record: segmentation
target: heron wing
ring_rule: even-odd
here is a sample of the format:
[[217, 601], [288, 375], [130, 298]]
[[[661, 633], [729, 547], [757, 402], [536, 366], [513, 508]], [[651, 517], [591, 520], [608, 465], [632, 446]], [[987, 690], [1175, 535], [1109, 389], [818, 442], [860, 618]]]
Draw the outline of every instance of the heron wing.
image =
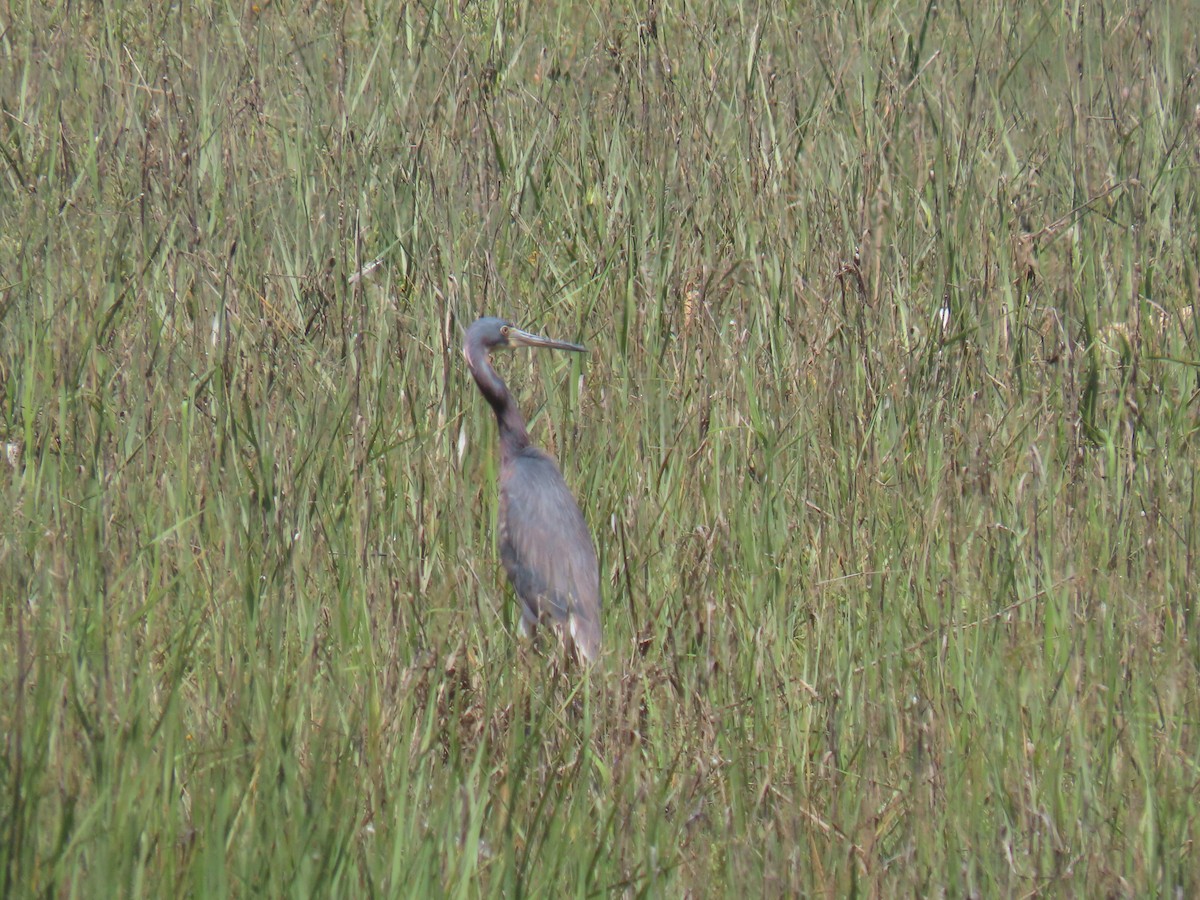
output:
[[595, 658], [600, 646], [600, 598], [597, 556], [584, 517], [552, 457], [530, 446], [517, 453], [501, 473], [500, 545], [502, 561], [523, 607], [523, 616], [532, 624], [549, 617], [567, 631], [586, 658]]

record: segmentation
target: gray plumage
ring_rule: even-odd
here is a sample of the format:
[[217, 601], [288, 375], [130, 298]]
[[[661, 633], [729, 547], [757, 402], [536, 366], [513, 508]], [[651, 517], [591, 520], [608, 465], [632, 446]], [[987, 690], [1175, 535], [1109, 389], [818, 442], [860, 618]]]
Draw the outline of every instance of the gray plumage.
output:
[[598, 658], [602, 646], [601, 603], [597, 557], [584, 517], [553, 459], [530, 442], [524, 419], [505, 385], [489, 363], [492, 349], [520, 346], [542, 347], [583, 352], [583, 347], [530, 334], [501, 319], [482, 318], [468, 329], [463, 350], [476, 384], [494, 410], [498, 422], [501, 457], [499, 523], [501, 560], [522, 606], [522, 630], [531, 634], [538, 624], [549, 622], [561, 636], [567, 648], [589, 662]]
[[524, 623], [529, 629], [548, 619], [565, 631], [564, 639], [574, 643], [581, 654], [590, 661], [599, 655], [601, 640], [598, 562], [584, 517], [553, 459], [532, 445], [520, 451], [500, 479], [500, 556], [521, 603]]

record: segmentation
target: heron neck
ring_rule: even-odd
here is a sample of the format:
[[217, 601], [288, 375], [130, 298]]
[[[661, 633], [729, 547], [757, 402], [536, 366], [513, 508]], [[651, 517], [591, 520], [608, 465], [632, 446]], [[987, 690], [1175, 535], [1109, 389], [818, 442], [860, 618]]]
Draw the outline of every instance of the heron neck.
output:
[[477, 369], [473, 368], [472, 373], [481, 392], [495, 413], [499, 429], [502, 459], [514, 455], [530, 445], [530, 441], [525, 422], [517, 404], [513, 399], [504, 382], [491, 366], [487, 357]]

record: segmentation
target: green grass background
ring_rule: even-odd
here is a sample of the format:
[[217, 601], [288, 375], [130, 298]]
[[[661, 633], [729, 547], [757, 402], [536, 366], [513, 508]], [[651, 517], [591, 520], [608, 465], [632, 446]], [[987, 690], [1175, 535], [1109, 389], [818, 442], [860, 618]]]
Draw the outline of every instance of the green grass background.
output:
[[[647, 3], [181, 4], [13, 2], [0, 7], [0, 442], [0, 894], [48, 896], [703, 896], [707, 895], [1192, 896], [1200, 892], [1200, 623], [1197, 618], [1198, 240], [1200, 10], [1194, 3], [651, 2]], [[495, 554], [496, 428], [460, 357], [462, 328], [485, 312], [590, 347], [588, 357], [519, 353], [498, 360], [542, 445], [556, 454], [597, 538], [605, 602], [606, 659], [589, 677], [515, 640], [516, 611]]]

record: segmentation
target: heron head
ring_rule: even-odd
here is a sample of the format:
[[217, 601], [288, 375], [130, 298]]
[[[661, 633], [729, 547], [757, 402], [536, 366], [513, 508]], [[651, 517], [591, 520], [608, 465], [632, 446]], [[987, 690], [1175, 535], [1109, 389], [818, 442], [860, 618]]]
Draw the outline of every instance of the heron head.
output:
[[521, 329], [508, 320], [492, 317], [484, 317], [474, 322], [467, 331], [465, 345], [469, 356], [472, 349], [477, 347], [487, 350], [521, 347], [534, 347], [579, 352], [587, 352], [585, 347], [578, 344], [547, 338]]

